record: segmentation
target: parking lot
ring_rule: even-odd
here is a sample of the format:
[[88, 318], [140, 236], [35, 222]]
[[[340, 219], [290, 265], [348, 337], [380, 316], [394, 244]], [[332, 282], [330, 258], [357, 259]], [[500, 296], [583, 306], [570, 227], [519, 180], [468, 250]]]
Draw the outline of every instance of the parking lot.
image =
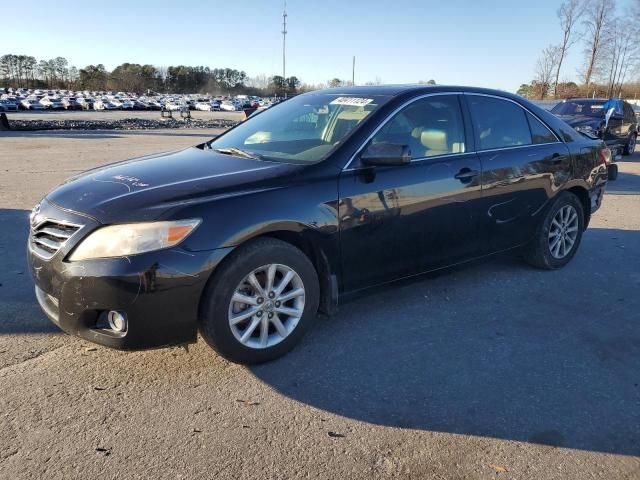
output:
[[[602, 209], [595, 215], [575, 258], [563, 271], [538, 271], [508, 255], [455, 268], [367, 296], [342, 306], [335, 318], [318, 318], [316, 326], [298, 348], [281, 360], [251, 368], [231, 364], [217, 357], [202, 341], [189, 347], [130, 353], [113, 351], [58, 332], [37, 306], [25, 260], [29, 210], [52, 188], [76, 172], [137, 155], [189, 146], [214, 136], [217, 130], [177, 130], [167, 131], [3, 132], [0, 137], [0, 380], [0, 478], [391, 478], [640, 479], [640, 152], [620, 163], [620, 178], [609, 184]], [[130, 112], [69, 112], [62, 115], [115, 116]], [[59, 113], [21, 114], [32, 117]], [[158, 117], [158, 112], [135, 112]]]
[[[43, 111], [27, 111], [11, 112], [7, 114], [9, 121], [16, 120], [45, 120], [49, 121], [62, 120], [86, 120], [107, 121], [120, 120], [132, 118], [149, 119], [160, 119], [162, 114], [158, 111], [138, 111], [124, 110], [102, 111], [86, 111], [78, 110], [70, 111], [60, 110], [56, 111], [48, 110]], [[207, 111], [194, 111], [191, 111], [192, 118], [205, 120], [216, 119], [239, 121], [245, 118], [245, 114], [241, 112]], [[175, 118], [180, 118], [180, 112], [171, 112]]]

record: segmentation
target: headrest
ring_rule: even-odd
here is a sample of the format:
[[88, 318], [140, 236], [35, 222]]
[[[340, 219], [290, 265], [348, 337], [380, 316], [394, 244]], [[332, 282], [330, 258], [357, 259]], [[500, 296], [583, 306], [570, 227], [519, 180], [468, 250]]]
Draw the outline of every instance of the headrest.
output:
[[442, 130], [432, 129], [424, 129], [421, 134], [420, 140], [423, 146], [429, 150], [440, 151], [449, 151], [448, 141], [446, 132]]

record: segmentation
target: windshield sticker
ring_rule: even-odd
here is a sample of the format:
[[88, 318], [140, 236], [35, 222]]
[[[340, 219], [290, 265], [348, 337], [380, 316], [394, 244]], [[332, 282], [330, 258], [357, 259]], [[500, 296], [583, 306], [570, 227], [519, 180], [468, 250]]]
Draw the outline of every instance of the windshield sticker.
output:
[[356, 97], [339, 97], [329, 103], [335, 105], [342, 105], [362, 107], [369, 104], [369, 103], [373, 102], [373, 99], [362, 98]]

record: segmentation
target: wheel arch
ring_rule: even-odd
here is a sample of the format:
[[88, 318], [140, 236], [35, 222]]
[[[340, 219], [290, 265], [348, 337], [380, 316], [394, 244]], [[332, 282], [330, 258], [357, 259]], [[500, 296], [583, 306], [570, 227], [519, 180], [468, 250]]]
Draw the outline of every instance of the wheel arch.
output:
[[[336, 255], [328, 250], [337, 249], [326, 234], [322, 234], [315, 229], [297, 222], [279, 222], [271, 225], [266, 225], [259, 229], [233, 239], [231, 253], [253, 241], [262, 238], [273, 238], [289, 244], [299, 249], [311, 262], [318, 276], [320, 288], [320, 298], [319, 311], [330, 316], [335, 313], [338, 305], [338, 290], [337, 267], [331, 257]], [[208, 282], [212, 280], [222, 264], [229, 261], [232, 255], [227, 254], [210, 274]]]
[[579, 186], [574, 186], [566, 190], [567, 191], [577, 196], [580, 201], [583, 208], [584, 220], [584, 230], [588, 227], [591, 215], [591, 203], [589, 193], [587, 189], [583, 187]]

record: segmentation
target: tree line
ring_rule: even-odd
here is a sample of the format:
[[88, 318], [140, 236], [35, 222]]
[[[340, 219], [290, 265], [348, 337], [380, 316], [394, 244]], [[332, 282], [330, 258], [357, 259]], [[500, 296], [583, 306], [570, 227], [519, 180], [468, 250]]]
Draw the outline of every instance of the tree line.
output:
[[269, 95], [280, 95], [297, 93], [302, 89], [309, 89], [314, 87], [305, 85], [295, 76], [286, 78], [276, 75], [270, 77], [262, 76], [251, 78], [243, 71], [230, 68], [211, 68], [204, 66], [176, 66], [160, 67], [148, 64], [123, 63], [109, 72], [103, 64], [89, 65], [79, 69], [70, 65], [67, 59], [63, 57], [38, 61], [34, 56], [6, 54], [0, 57], [0, 81], [2, 85], [23, 88], [60, 89], [78, 90], [143, 92], [150, 91], [165, 93], [191, 93], [234, 94], [243, 93]]
[[[541, 53], [535, 67], [535, 78], [528, 84], [522, 84], [517, 93], [527, 97], [536, 99], [555, 98], [567, 98], [572, 96], [629, 97], [640, 97], [640, 84], [635, 80], [640, 64], [640, 0], [632, 0], [631, 5], [618, 5], [616, 0], [564, 0], [556, 12], [560, 30], [558, 42], [546, 46]], [[581, 68], [572, 76], [575, 81], [566, 78], [561, 81], [561, 74], [566, 74], [563, 69], [570, 53], [582, 56]]]

